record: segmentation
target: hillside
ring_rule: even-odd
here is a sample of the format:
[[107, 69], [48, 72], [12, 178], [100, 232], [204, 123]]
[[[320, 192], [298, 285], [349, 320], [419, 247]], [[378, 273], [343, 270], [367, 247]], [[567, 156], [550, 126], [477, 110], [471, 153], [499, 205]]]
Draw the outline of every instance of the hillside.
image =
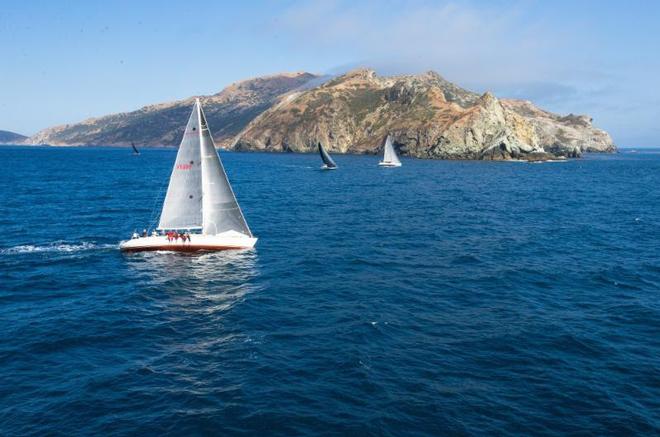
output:
[[9, 131], [0, 130], [0, 144], [19, 144], [23, 142], [27, 137], [23, 135]]
[[[115, 114], [89, 119], [79, 123], [58, 126], [45, 129], [30, 137], [28, 142], [34, 144], [127, 146], [134, 142], [140, 146], [175, 146], [179, 143], [195, 98], [194, 96], [183, 100], [146, 106], [136, 111]], [[200, 96], [209, 124], [213, 130], [214, 140], [220, 145], [230, 142], [254, 117], [270, 107], [279, 96], [303, 85], [317, 76], [309, 73], [287, 73], [246, 80], [230, 85], [220, 92], [210, 96]]]

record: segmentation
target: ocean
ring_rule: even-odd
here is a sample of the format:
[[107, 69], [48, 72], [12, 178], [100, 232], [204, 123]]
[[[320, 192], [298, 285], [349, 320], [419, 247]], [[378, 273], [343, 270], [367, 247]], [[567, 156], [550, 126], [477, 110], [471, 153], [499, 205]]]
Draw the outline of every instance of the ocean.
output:
[[220, 153], [251, 230], [259, 239], [255, 250], [191, 255], [168, 253], [121, 254], [117, 243], [156, 222], [176, 151], [156, 148], [133, 157], [128, 149], [1, 147], [0, 184], [0, 434], [203, 435], [215, 434], [304, 435], [648, 435], [660, 433], [660, 154], [649, 151], [587, 156], [583, 159], [553, 163], [439, 161], [404, 159], [402, 168], [378, 168], [376, 156], [334, 156], [340, 169], [323, 173], [318, 155]]

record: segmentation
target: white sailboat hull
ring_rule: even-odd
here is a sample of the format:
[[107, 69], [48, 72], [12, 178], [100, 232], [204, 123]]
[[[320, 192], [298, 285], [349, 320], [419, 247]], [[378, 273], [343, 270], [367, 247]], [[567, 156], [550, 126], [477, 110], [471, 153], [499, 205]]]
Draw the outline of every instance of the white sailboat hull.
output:
[[321, 168], [321, 170], [335, 170], [337, 169], [336, 165], [335, 167], [330, 167], [326, 165], [322, 165]]
[[215, 235], [191, 234], [190, 241], [183, 242], [182, 239], [168, 241], [167, 237], [163, 235], [134, 238], [120, 243], [120, 250], [127, 252], [152, 251], [166, 251], [187, 252], [247, 249], [253, 248], [258, 239], [233, 231], [229, 231], [224, 233]]
[[381, 161], [378, 165], [382, 167], [400, 167], [403, 165], [399, 162], [385, 162]]

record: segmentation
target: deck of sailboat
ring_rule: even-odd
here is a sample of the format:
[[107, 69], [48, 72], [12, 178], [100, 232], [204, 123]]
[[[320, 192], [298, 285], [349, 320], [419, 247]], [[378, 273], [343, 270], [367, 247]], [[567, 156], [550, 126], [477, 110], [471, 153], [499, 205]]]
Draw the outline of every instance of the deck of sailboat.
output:
[[141, 237], [125, 241], [120, 244], [120, 250], [127, 252], [154, 251], [174, 251], [181, 252], [214, 251], [244, 249], [250, 249], [256, 244], [257, 238], [250, 237], [233, 231], [229, 231], [218, 235], [190, 234], [190, 241], [183, 241], [180, 239], [170, 240], [164, 235]]

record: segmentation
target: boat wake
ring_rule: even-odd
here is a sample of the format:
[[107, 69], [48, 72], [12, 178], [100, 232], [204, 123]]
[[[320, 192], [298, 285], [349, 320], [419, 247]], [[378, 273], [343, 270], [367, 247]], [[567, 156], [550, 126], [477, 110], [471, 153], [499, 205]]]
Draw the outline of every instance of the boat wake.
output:
[[29, 244], [0, 249], [0, 255], [11, 255], [33, 253], [68, 253], [115, 248], [118, 246], [112, 244], [99, 244], [88, 242], [73, 243], [61, 241], [57, 241], [41, 245], [33, 245]]

